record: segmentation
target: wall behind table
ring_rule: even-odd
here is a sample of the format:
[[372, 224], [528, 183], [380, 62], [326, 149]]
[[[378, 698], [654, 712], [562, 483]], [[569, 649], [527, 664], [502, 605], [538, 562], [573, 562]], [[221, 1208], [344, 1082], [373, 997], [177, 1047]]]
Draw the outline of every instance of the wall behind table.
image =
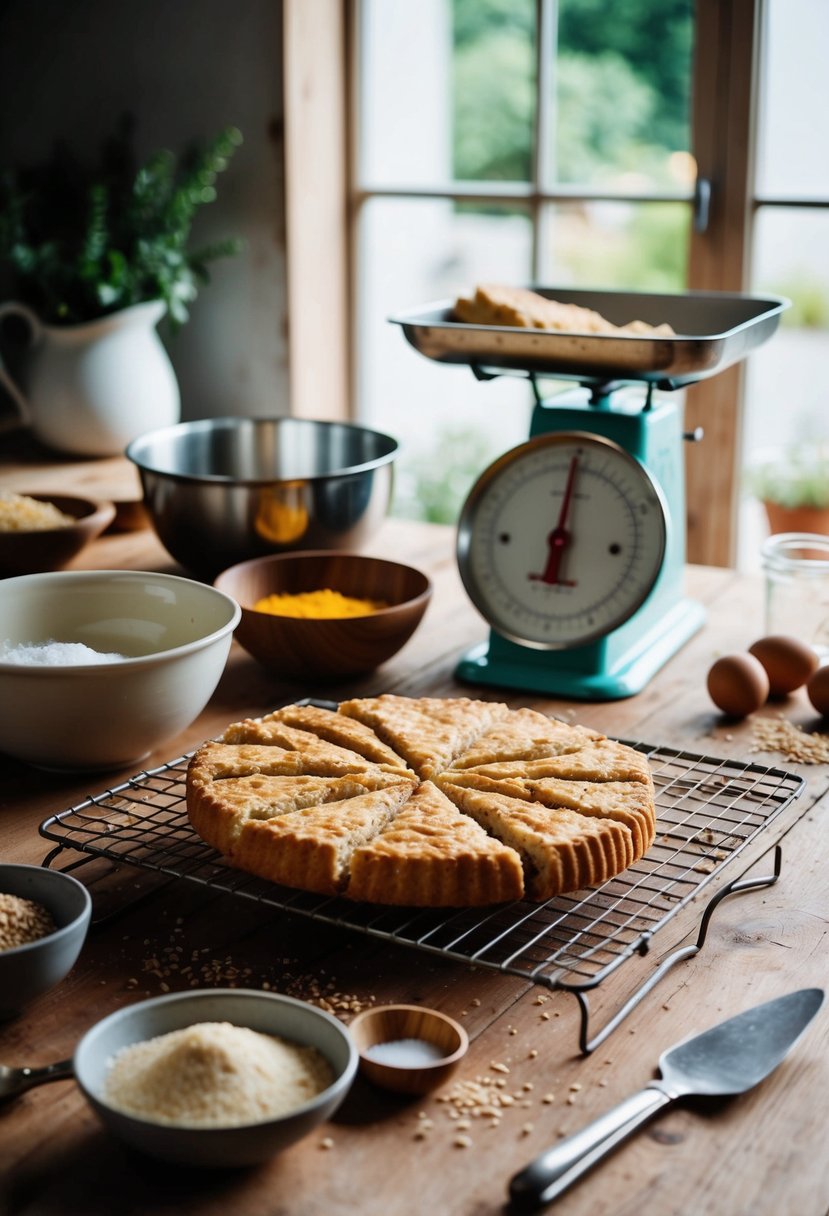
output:
[[[193, 227], [195, 245], [230, 235], [243, 235], [248, 247], [241, 256], [212, 264], [211, 281], [194, 303], [189, 323], [175, 336], [160, 328], [180, 381], [184, 419], [232, 414], [256, 416], [288, 413], [283, 135], [282, 0], [0, 0], [0, 166], [41, 160], [60, 136], [80, 152], [94, 151], [123, 111], [137, 116], [136, 143], [139, 158], [165, 147], [179, 153], [193, 140], [206, 140], [230, 123], [241, 129], [245, 140], [218, 181], [218, 200], [202, 209]], [[9, 282], [0, 280], [0, 301], [10, 297]]]

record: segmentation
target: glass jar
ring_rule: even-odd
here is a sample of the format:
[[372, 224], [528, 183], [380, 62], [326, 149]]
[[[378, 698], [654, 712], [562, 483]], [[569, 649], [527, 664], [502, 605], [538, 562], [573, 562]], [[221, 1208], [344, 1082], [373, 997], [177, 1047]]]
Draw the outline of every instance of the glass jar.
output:
[[765, 626], [767, 634], [784, 634], [792, 636], [812, 646], [822, 656], [829, 656], [829, 536], [809, 533], [779, 533], [767, 538], [761, 549], [762, 563], [765, 574]]

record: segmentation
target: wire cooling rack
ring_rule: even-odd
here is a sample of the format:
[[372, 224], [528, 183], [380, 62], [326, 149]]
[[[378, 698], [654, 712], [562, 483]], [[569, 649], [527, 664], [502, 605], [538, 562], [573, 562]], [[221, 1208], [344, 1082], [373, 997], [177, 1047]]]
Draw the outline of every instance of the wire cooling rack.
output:
[[631, 742], [649, 759], [656, 789], [657, 836], [646, 856], [601, 887], [554, 898], [542, 904], [519, 901], [487, 908], [430, 910], [382, 907], [301, 892], [269, 883], [233, 869], [191, 829], [186, 813], [185, 780], [189, 754], [134, 777], [44, 821], [40, 834], [57, 845], [44, 864], [69, 849], [181, 878], [275, 908], [479, 966], [513, 974], [549, 988], [591, 989], [628, 956], [647, 951], [651, 938], [802, 792], [803, 778], [783, 770]]

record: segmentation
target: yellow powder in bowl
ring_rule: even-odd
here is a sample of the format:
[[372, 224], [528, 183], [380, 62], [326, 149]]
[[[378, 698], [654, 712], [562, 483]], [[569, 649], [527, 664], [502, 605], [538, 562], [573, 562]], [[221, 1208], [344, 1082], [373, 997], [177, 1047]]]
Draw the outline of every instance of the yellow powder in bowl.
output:
[[326, 588], [317, 590], [292, 594], [272, 594], [257, 601], [254, 605], [255, 611], [281, 616], [312, 619], [337, 619], [368, 615], [389, 606], [386, 602], [351, 597], [334, 590]]
[[127, 1046], [112, 1056], [103, 1087], [103, 1100], [111, 1107], [133, 1117], [171, 1126], [211, 1128], [239, 1126], [269, 1120], [291, 1112], [330, 1086], [336, 1078], [329, 1063], [318, 1050], [225, 1022], [203, 1022]]
[[76, 523], [75, 519], [61, 511], [52, 503], [33, 498], [29, 496], [6, 492], [0, 492], [0, 532], [29, 531], [47, 530], [69, 526]]

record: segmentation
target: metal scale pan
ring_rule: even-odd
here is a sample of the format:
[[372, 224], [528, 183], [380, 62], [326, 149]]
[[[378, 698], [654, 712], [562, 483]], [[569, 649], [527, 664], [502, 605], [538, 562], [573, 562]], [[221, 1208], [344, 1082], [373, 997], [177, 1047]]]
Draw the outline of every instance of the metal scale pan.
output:
[[539, 295], [597, 311], [616, 326], [639, 320], [654, 326], [667, 322], [674, 329], [674, 336], [655, 336], [571, 333], [464, 323], [454, 320], [454, 301], [441, 301], [388, 319], [401, 326], [409, 343], [423, 356], [442, 363], [468, 365], [481, 370], [513, 370], [584, 381], [644, 381], [660, 389], [672, 390], [717, 374], [738, 361], [771, 338], [788, 303], [783, 297], [716, 293], [656, 294], [622, 291], [532, 287]]

